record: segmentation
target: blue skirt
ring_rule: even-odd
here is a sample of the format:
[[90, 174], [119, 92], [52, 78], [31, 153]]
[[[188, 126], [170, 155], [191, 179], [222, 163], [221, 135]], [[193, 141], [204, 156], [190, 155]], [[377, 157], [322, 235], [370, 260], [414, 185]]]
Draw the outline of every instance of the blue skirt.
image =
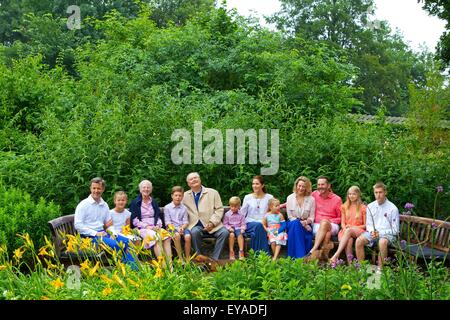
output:
[[257, 253], [261, 251], [266, 252], [269, 256], [270, 254], [268, 242], [268, 239], [266, 231], [263, 226], [262, 223], [258, 222], [248, 222], [245, 234], [246, 237], [250, 237], [251, 241], [250, 242], [250, 247]]
[[298, 219], [293, 221], [289, 221], [287, 227], [288, 231], [288, 256], [294, 258], [302, 258], [311, 250], [312, 246], [312, 240], [313, 236], [312, 232], [308, 232], [301, 224]]

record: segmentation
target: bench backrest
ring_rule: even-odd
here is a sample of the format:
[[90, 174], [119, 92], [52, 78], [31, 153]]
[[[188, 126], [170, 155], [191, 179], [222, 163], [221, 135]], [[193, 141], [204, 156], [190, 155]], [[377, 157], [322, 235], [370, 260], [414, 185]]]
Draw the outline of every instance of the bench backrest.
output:
[[450, 223], [442, 220], [435, 220], [430, 218], [405, 215], [400, 215], [401, 227], [400, 235], [401, 239], [407, 240], [412, 243], [417, 243], [426, 245], [444, 252], [449, 252], [450, 236]]
[[62, 216], [58, 218], [52, 220], [47, 223], [51, 231], [53, 241], [55, 248], [55, 252], [57, 255], [59, 257], [64, 249], [63, 238], [61, 237], [61, 233], [75, 235], [76, 231], [74, 225], [74, 214], [69, 214], [71, 215]]

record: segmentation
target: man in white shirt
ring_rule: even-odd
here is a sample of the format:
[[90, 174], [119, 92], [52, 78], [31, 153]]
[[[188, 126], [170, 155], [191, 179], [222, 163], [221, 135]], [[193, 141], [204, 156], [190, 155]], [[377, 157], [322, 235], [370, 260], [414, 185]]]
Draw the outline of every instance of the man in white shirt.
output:
[[360, 262], [365, 259], [364, 245], [373, 246], [378, 242], [380, 252], [379, 259], [379, 266], [381, 266], [387, 257], [388, 251], [388, 245], [396, 241], [397, 236], [399, 232], [400, 222], [399, 210], [395, 205], [386, 198], [387, 193], [387, 189], [383, 182], [378, 182], [373, 187], [375, 198], [376, 200], [367, 206], [366, 221], [366, 232], [362, 234], [358, 238], [355, 245], [357, 258]]
[[90, 188], [91, 195], [79, 203], [76, 208], [75, 212], [74, 223], [75, 229], [79, 232], [82, 237], [88, 237], [92, 239], [92, 242], [96, 244], [101, 241], [113, 249], [119, 252], [123, 247], [124, 255], [122, 261], [131, 265], [133, 269], [136, 269], [136, 264], [134, 259], [128, 250], [128, 239], [120, 235], [112, 237], [105, 231], [112, 226], [112, 221], [108, 205], [101, 197], [105, 189], [105, 181], [99, 177], [91, 179]]

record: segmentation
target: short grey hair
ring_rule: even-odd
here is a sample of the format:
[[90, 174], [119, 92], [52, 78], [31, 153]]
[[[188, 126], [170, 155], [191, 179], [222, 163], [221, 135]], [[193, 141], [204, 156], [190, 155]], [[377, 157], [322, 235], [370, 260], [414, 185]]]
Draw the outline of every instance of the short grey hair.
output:
[[145, 184], [149, 184], [152, 191], [153, 188], [153, 186], [151, 182], [152, 181], [147, 180], [142, 180], [139, 184], [139, 189], [140, 191]]
[[188, 174], [186, 179], [187, 183], [191, 177], [195, 175], [196, 176], [199, 178], [200, 178], [200, 176], [198, 172], [192, 172]]
[[90, 186], [92, 186], [93, 183], [101, 184], [104, 189], [106, 188], [106, 183], [104, 179], [100, 177], [94, 177], [96, 178], [92, 178], [90, 182]]

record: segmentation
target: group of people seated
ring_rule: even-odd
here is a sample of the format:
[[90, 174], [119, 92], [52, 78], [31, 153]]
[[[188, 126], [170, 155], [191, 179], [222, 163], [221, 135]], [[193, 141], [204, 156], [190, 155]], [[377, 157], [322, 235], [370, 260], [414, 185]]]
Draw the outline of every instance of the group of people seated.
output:
[[[366, 206], [362, 201], [360, 189], [356, 186], [349, 187], [344, 204], [340, 197], [332, 191], [330, 180], [327, 176], [320, 176], [317, 180], [317, 190], [313, 191], [311, 181], [303, 176], [297, 178], [293, 187], [293, 193], [288, 196], [284, 204], [267, 192], [263, 176], [255, 176], [252, 180], [252, 193], [246, 195], [241, 203], [240, 197], [233, 196], [229, 201], [229, 209], [226, 213], [219, 193], [214, 189], [203, 186], [199, 174], [193, 171], [185, 178], [190, 189], [186, 191], [180, 186], [173, 187], [171, 192], [172, 202], [165, 206], [162, 214], [158, 204], [152, 196], [153, 187], [151, 181], [143, 180], [139, 185], [139, 194], [131, 202], [127, 210], [128, 197], [124, 191], [117, 191], [114, 196], [114, 208], [110, 210], [108, 204], [101, 198], [105, 188], [105, 181], [98, 177], [91, 180], [89, 197], [81, 201], [76, 208], [74, 226], [82, 237], [91, 237], [94, 243], [101, 241], [115, 250], [124, 250], [122, 261], [136, 267], [135, 258], [128, 249], [130, 241], [135, 241], [137, 236], [123, 233], [127, 228], [135, 229], [145, 249], [153, 249], [156, 256], [164, 254], [167, 258], [172, 259], [172, 240], [179, 259], [190, 260], [191, 247], [197, 255], [202, 254], [202, 242], [205, 237], [216, 237], [212, 258], [218, 260], [227, 240], [229, 245], [229, 259], [245, 259], [244, 238], [250, 238], [250, 248], [259, 253], [264, 252], [270, 255], [272, 250], [274, 261], [278, 258], [282, 246], [287, 245], [287, 255], [292, 258], [326, 258], [333, 264], [337, 261], [344, 250], [350, 264], [353, 257], [353, 246], [355, 246], [356, 258], [361, 261], [365, 259], [364, 247], [378, 244], [380, 252], [379, 262], [381, 266], [388, 253], [388, 245], [394, 242], [399, 231], [399, 212], [396, 206], [388, 200], [386, 186], [380, 181], [373, 186], [375, 201]], [[329, 259], [329, 253], [334, 247], [332, 236], [338, 236], [339, 245], [333, 256]], [[239, 250], [238, 256], [234, 250], [236, 238]], [[280, 211], [283, 205], [286, 209], [286, 218]], [[184, 251], [181, 239], [184, 239]]]

